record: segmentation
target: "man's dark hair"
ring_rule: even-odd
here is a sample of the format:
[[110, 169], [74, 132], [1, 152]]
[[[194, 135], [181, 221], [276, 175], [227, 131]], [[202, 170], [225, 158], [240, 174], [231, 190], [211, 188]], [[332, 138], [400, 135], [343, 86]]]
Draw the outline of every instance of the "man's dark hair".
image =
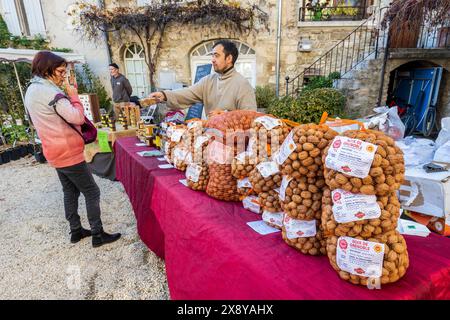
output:
[[42, 78], [46, 78], [51, 76], [55, 74], [55, 69], [61, 66], [67, 66], [67, 61], [63, 58], [53, 53], [48, 51], [40, 51], [34, 56], [32, 63], [32, 75], [37, 76]]
[[113, 67], [117, 69], [119, 69], [119, 67], [116, 63], [112, 63], [108, 65], [112, 67]]
[[222, 45], [224, 49], [225, 57], [225, 58], [230, 55], [232, 55], [232, 64], [234, 65], [238, 57], [239, 52], [235, 44], [235, 43], [232, 42], [228, 40], [220, 40], [216, 42], [213, 47], [214, 48], [219, 45]]

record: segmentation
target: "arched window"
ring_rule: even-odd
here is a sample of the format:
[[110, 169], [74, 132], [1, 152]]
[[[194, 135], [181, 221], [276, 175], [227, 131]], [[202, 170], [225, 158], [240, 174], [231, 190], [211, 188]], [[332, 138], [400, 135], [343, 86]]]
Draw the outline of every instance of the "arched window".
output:
[[[250, 83], [254, 88], [256, 85], [256, 55], [254, 50], [247, 45], [239, 41], [235, 40], [230, 40], [235, 43], [238, 49], [239, 54], [238, 59], [235, 64], [236, 70], [244, 76]], [[219, 40], [215, 40], [203, 43], [196, 47], [191, 53], [191, 71], [192, 79], [196, 78], [195, 77], [195, 71], [197, 66], [200, 65], [211, 63], [211, 54], [214, 44]], [[213, 68], [211, 72], [214, 72]]]
[[126, 75], [133, 89], [132, 95], [140, 97], [147, 96], [150, 92], [150, 88], [147, 74], [148, 74], [147, 68], [145, 62], [145, 58], [143, 48], [139, 45], [135, 43], [132, 43], [125, 48], [124, 55], [124, 60]]

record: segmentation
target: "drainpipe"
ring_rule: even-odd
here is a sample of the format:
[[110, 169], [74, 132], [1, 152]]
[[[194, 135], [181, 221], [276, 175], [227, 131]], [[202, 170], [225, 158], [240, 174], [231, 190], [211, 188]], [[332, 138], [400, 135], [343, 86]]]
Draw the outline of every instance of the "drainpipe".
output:
[[[112, 51], [109, 42], [109, 36], [108, 32], [103, 32], [105, 39], [106, 44], [108, 52], [108, 64], [111, 64], [112, 62]], [[98, 5], [101, 9], [105, 9], [105, 4], [104, 0], [98, 0]]]
[[278, 7], [278, 16], [277, 37], [277, 42], [276, 63], [276, 93], [277, 97], [279, 96], [280, 76], [280, 55], [281, 35], [281, 22], [282, 14], [281, 16], [282, 6], [282, 0], [278, 0], [277, 9]]
[[384, 51], [384, 55], [382, 68], [381, 73], [381, 82], [378, 95], [377, 106], [378, 107], [380, 106], [383, 93], [384, 86], [385, 72], [388, 59], [390, 42], [390, 27], [388, 27], [387, 30], [388, 30], [386, 42], [386, 46]]

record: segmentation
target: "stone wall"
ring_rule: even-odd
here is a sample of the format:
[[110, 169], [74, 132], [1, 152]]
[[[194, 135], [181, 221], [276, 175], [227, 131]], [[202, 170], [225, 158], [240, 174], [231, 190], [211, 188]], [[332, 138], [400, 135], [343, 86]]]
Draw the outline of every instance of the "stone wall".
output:
[[[351, 117], [362, 117], [372, 113], [372, 109], [377, 105], [379, 90], [381, 83], [381, 72], [383, 61], [382, 55], [380, 59], [373, 59], [366, 61], [355, 70], [352, 71], [342, 79], [337, 81], [337, 88], [343, 91], [347, 98], [346, 112]], [[435, 50], [413, 49], [397, 49], [392, 51], [387, 62], [385, 71], [381, 105], [385, 104], [389, 88], [391, 72], [408, 63], [414, 62], [418, 65], [421, 63], [438, 66], [442, 66], [444, 70], [441, 83], [437, 105], [437, 120], [440, 125], [440, 118], [450, 116], [450, 50], [440, 49]]]
[[[203, 42], [221, 38], [236, 39], [249, 45], [256, 53], [256, 76], [257, 85], [269, 84], [275, 86], [276, 80], [277, 12], [277, 0], [258, 0], [249, 2], [259, 5], [262, 10], [269, 14], [268, 25], [268, 31], [261, 25], [257, 31], [246, 34], [240, 34], [236, 32], [231, 32], [219, 27], [175, 26], [168, 28], [165, 34], [163, 46], [157, 66], [157, 70], [171, 70], [176, 72], [176, 81], [189, 85], [191, 83], [190, 54], [193, 49]], [[280, 92], [284, 92], [285, 75], [295, 76], [308, 66], [335, 44], [346, 36], [355, 28], [354, 24], [343, 23], [343, 26], [328, 27], [323, 22], [321, 27], [308, 26], [304, 27], [298, 24], [298, 18], [299, 1], [284, 1], [282, 11], [282, 29], [280, 71]], [[110, 42], [113, 55], [113, 60], [123, 67], [123, 48], [128, 43], [135, 42], [139, 43], [137, 37], [130, 35], [126, 35], [119, 39], [112, 38]], [[297, 48], [300, 37], [309, 37], [313, 43], [313, 50], [309, 52], [299, 52]], [[107, 7], [112, 5], [112, 1], [106, 1]], [[123, 5], [129, 1], [118, 1]]]

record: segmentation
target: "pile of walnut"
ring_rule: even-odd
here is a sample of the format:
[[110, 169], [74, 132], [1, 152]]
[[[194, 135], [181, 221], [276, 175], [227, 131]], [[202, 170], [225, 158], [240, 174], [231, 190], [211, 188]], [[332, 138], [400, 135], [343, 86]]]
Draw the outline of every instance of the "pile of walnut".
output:
[[232, 174], [235, 178], [239, 179], [243, 179], [250, 176], [250, 174], [254, 169], [257, 161], [256, 158], [249, 153], [245, 152], [240, 154], [233, 158], [232, 165]]
[[338, 236], [346, 236], [353, 237], [360, 236], [364, 238], [368, 238], [382, 234], [390, 231], [396, 229], [400, 213], [400, 203], [395, 193], [393, 193], [388, 196], [381, 196], [377, 197], [377, 202], [381, 210], [381, 215], [379, 218], [373, 219], [362, 220], [344, 223], [337, 223], [334, 217], [332, 209], [333, 205], [331, 194], [331, 190], [329, 188], [325, 188], [323, 193], [322, 204], [322, 225], [326, 234], [330, 234]]
[[[209, 172], [208, 165], [204, 162], [200, 164], [191, 163], [188, 167], [186, 171], [186, 177], [188, 185], [189, 188], [196, 191], [206, 191], [206, 189], [209, 179]], [[190, 176], [190, 166], [194, 172], [194, 174]]]
[[[213, 134], [212, 138], [217, 145], [222, 143], [226, 161], [220, 162], [214, 160], [214, 154], [208, 152], [209, 180], [206, 191], [208, 195], [219, 200], [232, 201], [239, 201], [240, 196], [237, 190], [237, 178], [232, 175], [232, 159], [238, 154], [245, 151], [249, 138], [249, 130], [254, 119], [262, 114], [254, 111], [244, 110], [236, 110], [219, 114], [211, 117], [206, 124], [209, 131]], [[227, 157], [230, 151], [232, 157]], [[232, 151], [227, 150], [228, 148]]]
[[195, 139], [203, 134], [203, 121], [198, 119], [193, 119], [186, 121], [187, 123], [187, 129], [183, 135], [182, 140], [185, 146], [189, 147], [187, 148], [192, 148], [195, 142]]
[[[343, 133], [343, 136], [374, 144], [377, 148], [368, 175], [363, 178], [355, 177], [343, 172], [339, 172], [325, 167], [325, 180], [328, 187], [324, 189], [324, 195], [322, 201], [322, 226], [327, 237], [327, 253], [331, 264], [341, 278], [354, 284], [367, 285], [368, 277], [361, 276], [356, 271], [352, 273], [340, 269], [336, 261], [337, 244], [341, 236], [351, 237], [355, 239], [384, 244], [384, 257], [382, 269], [381, 284], [385, 284], [397, 281], [404, 275], [409, 265], [406, 243], [403, 237], [396, 230], [400, 212], [400, 203], [396, 193], [404, 179], [405, 168], [402, 150], [396, 146], [393, 139], [381, 132], [370, 130], [364, 131], [350, 130]], [[333, 213], [333, 201], [332, 192], [338, 189], [357, 194], [372, 196], [381, 210], [381, 214], [378, 218], [364, 219], [342, 223], [338, 223]], [[325, 150], [323, 159], [325, 163], [330, 146]], [[363, 213], [357, 212], [363, 217]]]
[[284, 199], [281, 203], [282, 208], [286, 215], [287, 220], [291, 219], [296, 220], [299, 224], [302, 221], [309, 222], [314, 221], [315, 227], [314, 236], [308, 236], [301, 229], [297, 230], [293, 229], [292, 224], [284, 224], [282, 231], [283, 238], [287, 244], [295, 248], [305, 254], [314, 255], [326, 255], [326, 243], [320, 221], [322, 213], [322, 191], [325, 185], [325, 180], [323, 177], [323, 163], [322, 158], [324, 150], [338, 133], [324, 125], [307, 124], [295, 127], [292, 131], [290, 136], [283, 144], [281, 152], [288, 156], [281, 165], [283, 175], [291, 179], [285, 188], [284, 193]]
[[252, 124], [251, 138], [254, 142], [250, 144], [250, 148], [249, 152], [255, 156], [261, 161], [270, 159], [271, 155], [277, 151], [289, 133], [291, 128], [279, 119], [278, 119], [271, 115], [265, 115], [255, 119]]
[[314, 237], [299, 237], [292, 239], [288, 238], [286, 230], [286, 226], [282, 226], [282, 238], [288, 245], [293, 247], [298, 250], [304, 254], [311, 255], [327, 255], [326, 242], [326, 238], [324, 238], [323, 232], [321, 228], [319, 223], [317, 222], [316, 226], [317, 232]]
[[[395, 145], [395, 141], [390, 137], [379, 131], [369, 130], [366, 131], [352, 130], [344, 132], [343, 136], [368, 142], [377, 145], [377, 150], [375, 154], [369, 175], [364, 178], [353, 177], [346, 174], [325, 168], [325, 176], [327, 185], [333, 190], [337, 189], [341, 189], [355, 193], [359, 193], [369, 195], [386, 196], [399, 189], [404, 179], [405, 167], [403, 153], [399, 147]], [[328, 148], [323, 156], [326, 157]]]
[[209, 178], [206, 190], [206, 193], [212, 197], [220, 200], [229, 201], [240, 201], [240, 196], [237, 192], [237, 179], [232, 176], [231, 171], [231, 165], [227, 164], [211, 163], [208, 165], [209, 173]]
[[[354, 238], [384, 244], [384, 256], [381, 280], [381, 284], [385, 284], [395, 282], [404, 276], [409, 265], [409, 260], [406, 243], [402, 235], [399, 234], [397, 230], [393, 230], [370, 238], [364, 238], [360, 236]], [[338, 238], [337, 236], [332, 236], [327, 239], [327, 251], [328, 257], [332, 266], [339, 274], [342, 279], [349, 281], [354, 284], [367, 285], [368, 279], [367, 277], [363, 277], [349, 273], [340, 269], [337, 264], [336, 257]]]
[[306, 124], [295, 127], [292, 131], [293, 132], [292, 139], [295, 144], [295, 148], [286, 160], [282, 163], [282, 173], [297, 179], [303, 176], [310, 178], [321, 177], [323, 176], [323, 166], [322, 157], [324, 149], [328, 146], [329, 142], [333, 140], [337, 133], [325, 125]]
[[179, 170], [184, 172], [189, 164], [192, 162], [192, 155], [189, 149], [181, 143], [177, 145], [174, 147], [172, 157], [174, 167]]

